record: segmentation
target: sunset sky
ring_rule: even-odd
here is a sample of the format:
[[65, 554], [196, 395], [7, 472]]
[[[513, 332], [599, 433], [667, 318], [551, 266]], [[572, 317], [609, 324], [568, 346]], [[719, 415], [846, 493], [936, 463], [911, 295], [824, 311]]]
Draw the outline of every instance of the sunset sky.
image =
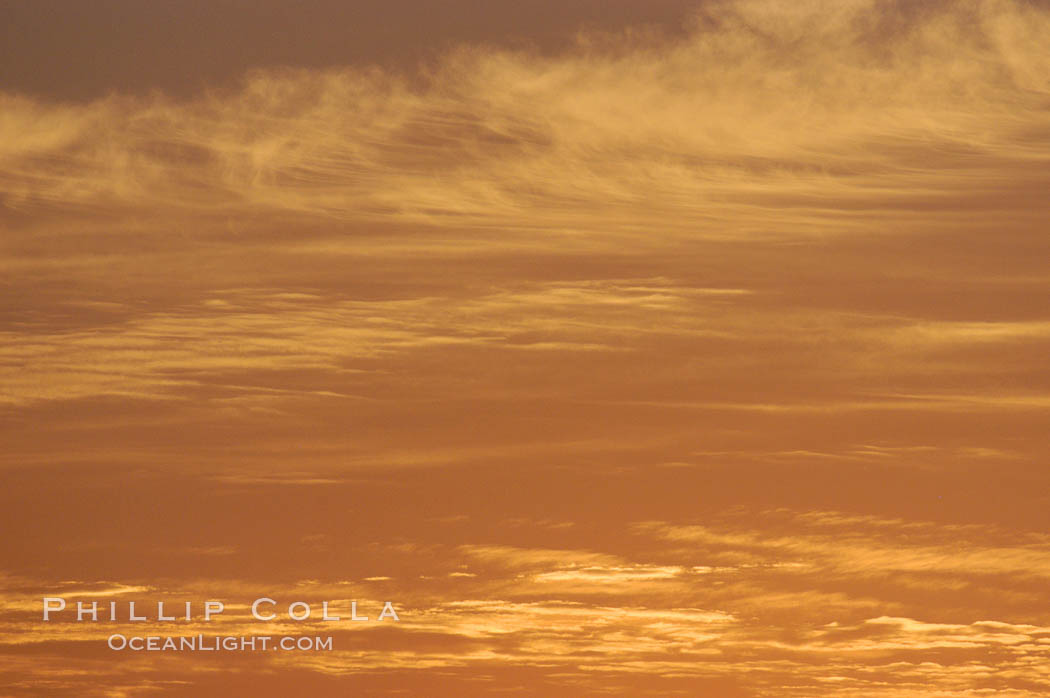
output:
[[[708, 698], [1018, 698], [1050, 695], [1050, 1], [1040, 0], [296, 0], [0, 0], [0, 696], [686, 696]], [[333, 652], [112, 652], [105, 642], [111, 633], [333, 635]], [[42, 622], [42, 597], [142, 603], [225, 600], [219, 622]], [[359, 604], [373, 618], [385, 600], [396, 603], [401, 622], [254, 622], [245, 608], [256, 597]]]

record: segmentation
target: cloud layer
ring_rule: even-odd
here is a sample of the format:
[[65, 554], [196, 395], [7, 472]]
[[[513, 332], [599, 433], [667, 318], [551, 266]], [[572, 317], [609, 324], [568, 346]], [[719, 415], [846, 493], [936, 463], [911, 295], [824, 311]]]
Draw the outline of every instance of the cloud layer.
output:
[[[1038, 696], [1050, 691], [1046, 439], [1050, 399], [1046, 192], [1050, 186], [1050, 13], [1044, 2], [702, 2], [684, 31], [583, 32], [562, 52], [457, 44], [427, 68], [257, 68], [236, 85], [187, 95], [118, 93], [78, 104], [0, 92], [0, 520], [0, 599], [0, 676], [13, 693], [254, 695], [323, 694], [546, 695], [878, 696]], [[402, 624], [338, 632], [333, 654], [230, 657], [227, 664], [174, 655], [113, 662], [102, 626], [39, 623], [39, 597], [51, 592], [96, 599], [230, 599], [229, 631], [248, 630], [240, 604], [258, 594], [404, 602]]]

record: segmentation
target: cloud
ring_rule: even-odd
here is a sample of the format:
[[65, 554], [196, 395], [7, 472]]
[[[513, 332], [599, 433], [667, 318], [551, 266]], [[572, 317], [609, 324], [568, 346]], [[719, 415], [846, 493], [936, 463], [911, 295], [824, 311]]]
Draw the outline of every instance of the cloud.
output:
[[[251, 695], [317, 685], [381, 694], [397, 680], [425, 695], [469, 695], [488, 688], [547, 687], [543, 695], [754, 695], [886, 698], [1047, 693], [1045, 599], [1050, 541], [1037, 525], [1045, 508], [1045, 413], [1048, 408], [1045, 215], [1050, 16], [1044, 3], [722, 0], [700, 4], [686, 32], [587, 33], [559, 54], [463, 45], [416, 73], [350, 68], [254, 70], [235, 88], [62, 103], [0, 93], [0, 399], [7, 520], [38, 539], [10, 538], [0, 626], [0, 670], [19, 675], [19, 689], [81, 694], [88, 683], [117, 696], [147, 690]], [[88, 598], [229, 598], [228, 632], [288, 631], [244, 622], [245, 602], [261, 589], [282, 596], [405, 600], [402, 625], [340, 634], [338, 653], [253, 658], [221, 667], [177, 656], [121, 665], [100, 650], [108, 627], [39, 628], [36, 594], [45, 587]], [[123, 570], [127, 579], [63, 582], [55, 569]], [[147, 564], [202, 578], [136, 578]]]
[[894, 575], [915, 575], [917, 580], [926, 579], [934, 587], [942, 586], [945, 580], [963, 580], [972, 585], [988, 577], [988, 584], [1044, 580], [1050, 576], [1050, 537], [1034, 532], [1021, 533], [987, 525], [964, 525], [908, 521], [870, 516], [846, 515], [836, 512], [804, 512], [797, 514], [786, 511], [767, 513], [758, 519], [765, 525], [736, 526], [686, 525], [646, 522], [635, 525], [637, 532], [678, 544], [692, 544], [696, 557], [706, 553], [711, 560], [736, 554], [790, 574], [806, 573], [838, 576], [844, 580], [878, 579], [885, 584], [892, 584]]
[[573, 230], [603, 230], [608, 244], [624, 232], [656, 239], [665, 236], [809, 235], [856, 229], [862, 217], [889, 216], [905, 222], [924, 209], [935, 209], [957, 223], [950, 210], [983, 191], [1006, 197], [1010, 182], [1036, 179], [1046, 156], [1039, 137], [1050, 61], [1041, 37], [1050, 20], [1038, 7], [1009, 2], [937, 4], [900, 31], [885, 3], [869, 0], [847, 3], [804, 2], [787, 12], [773, 1], [710, 5], [687, 38], [661, 40], [590, 36], [575, 50], [552, 58], [508, 51], [464, 48], [451, 52], [420, 88], [382, 71], [256, 72], [240, 90], [213, 92], [188, 101], [115, 96], [83, 105], [48, 105], [15, 95], [4, 95], [0, 164], [6, 209], [23, 214], [81, 210], [138, 216], [145, 210], [206, 218], [242, 214], [307, 215], [322, 219], [449, 224], [571, 237]]
[[[687, 307], [703, 308], [710, 298], [735, 297], [743, 292], [733, 289], [680, 288], [658, 279], [531, 284], [470, 298], [424, 297], [390, 300], [336, 300], [311, 294], [270, 293], [245, 290], [208, 298], [182, 312], [142, 314], [105, 326], [50, 332], [42, 331], [0, 333], [0, 361], [9, 367], [8, 389], [0, 401], [17, 404], [43, 400], [66, 400], [105, 395], [152, 399], [177, 399], [182, 392], [206, 385], [223, 393], [222, 404], [231, 408], [266, 409], [297, 398], [364, 400], [368, 398], [335, 390], [297, 390], [244, 382], [237, 374], [311, 370], [354, 374], [347, 362], [406, 352], [471, 345], [495, 349], [570, 352], [621, 351], [630, 349], [615, 339], [619, 334], [665, 332], [637, 313], [671, 317]], [[681, 327], [679, 331], [705, 332], [699, 328]]]
[[[486, 350], [498, 350], [505, 365], [564, 364], [564, 375], [582, 376], [578, 364], [615, 365], [622, 377], [642, 374], [622, 366], [660, 353], [669, 358], [649, 370], [655, 384], [695, 376], [704, 387], [685, 396], [665, 388], [572, 386], [580, 404], [793, 414], [876, 410], [952, 412], [1046, 409], [1047, 390], [1012, 374], [1036, 372], [1048, 322], [1037, 308], [1024, 317], [948, 318], [911, 277], [949, 279], [954, 287], [1004, 289], [1004, 272], [957, 260], [911, 269], [901, 261], [914, 252], [942, 259], [943, 234], [986, 248], [985, 222], [992, 215], [1022, 240], [1038, 223], [1045, 177], [1045, 105], [1049, 57], [1039, 38], [1050, 18], [1039, 6], [1005, 1], [927, 4], [923, 12], [873, 0], [781, 4], [759, 0], [706, 4], [686, 34], [582, 34], [575, 47], [552, 56], [473, 45], [456, 47], [422, 76], [358, 69], [254, 71], [239, 88], [207, 91], [191, 97], [113, 95], [87, 103], [58, 105], [10, 93], [0, 96], [0, 213], [9, 223], [0, 262], [11, 280], [11, 299], [31, 298], [29, 315], [12, 299], [0, 343], [1, 401], [14, 408], [66, 400], [201, 400], [214, 418], [280, 419], [304, 401], [374, 401], [374, 386], [348, 378], [351, 372], [416, 370], [439, 351], [467, 363]], [[951, 381], [977, 361], [1027, 388], [990, 392], [927, 384], [935, 376]], [[827, 247], [873, 238], [909, 251], [868, 260], [868, 250], [809, 261]], [[782, 365], [804, 388], [779, 394], [754, 380], [769, 365]], [[1005, 273], [1011, 284], [1046, 282], [1043, 273]], [[894, 293], [902, 300], [882, 309], [864, 306]], [[524, 385], [488, 385], [486, 394], [506, 394]], [[638, 359], [595, 356], [636, 353]]]

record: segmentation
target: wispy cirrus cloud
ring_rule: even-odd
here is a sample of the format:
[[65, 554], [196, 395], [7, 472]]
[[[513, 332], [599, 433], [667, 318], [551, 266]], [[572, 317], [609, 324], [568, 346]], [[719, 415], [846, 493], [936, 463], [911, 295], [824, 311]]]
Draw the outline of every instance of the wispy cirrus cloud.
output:
[[[856, 229], [872, 216], [907, 224], [935, 209], [956, 224], [965, 224], [952, 210], [1034, 204], [1046, 156], [1040, 140], [1050, 58], [1040, 40], [1049, 19], [1036, 7], [1011, 2], [943, 4], [893, 17], [880, 2], [801, 3], [788, 13], [769, 1], [716, 4], [701, 12], [695, 30], [684, 39], [590, 37], [574, 51], [554, 58], [475, 48], [451, 52], [420, 88], [383, 71], [257, 72], [240, 91], [218, 92], [189, 101], [115, 96], [86, 105], [54, 106], [5, 95], [0, 173], [7, 211], [21, 215], [80, 210], [134, 216], [145, 210], [208, 218], [242, 214], [307, 215], [325, 219], [445, 224], [564, 236], [571, 242], [574, 230], [601, 230], [610, 242], [626, 231], [657, 239], [683, 236], [801, 235]], [[658, 222], [659, 231], [639, 231]]]
[[[1046, 694], [1048, 538], [1040, 531], [1046, 508], [1047, 313], [1046, 214], [1050, 15], [1042, 2], [730, 1], [700, 4], [685, 32], [585, 33], [557, 54], [462, 44], [419, 72], [350, 68], [252, 70], [238, 86], [185, 96], [116, 94], [79, 104], [0, 93], [0, 393], [5, 563], [13, 576], [0, 577], [0, 665], [18, 693], [137, 695], [144, 692], [265, 695], [351, 690], [464, 696], [505, 690], [570, 698], [611, 694], [893, 698]], [[336, 632], [339, 652], [307, 656], [239, 657], [224, 665], [176, 655], [123, 663], [102, 651], [107, 626], [39, 627], [40, 589], [97, 599], [229, 600], [228, 632], [256, 632], [244, 605], [255, 594], [406, 603], [401, 625]], [[266, 631], [325, 633], [317, 621], [273, 624]]]

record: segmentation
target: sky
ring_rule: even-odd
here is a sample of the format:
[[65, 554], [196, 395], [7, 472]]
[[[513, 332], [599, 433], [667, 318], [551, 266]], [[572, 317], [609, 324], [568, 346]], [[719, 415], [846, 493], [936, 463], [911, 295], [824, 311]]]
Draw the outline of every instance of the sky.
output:
[[[1043, 1], [719, 0], [276, 2], [0, 1], [0, 565], [0, 694], [139, 697], [156, 695], [701, 696], [736, 698], [1041, 696], [1050, 693], [1050, 444], [1050, 235], [1050, 5]], [[112, 652], [105, 642], [130, 624], [40, 619], [43, 596], [142, 604], [225, 601], [221, 619], [140, 623], [139, 634], [332, 635], [333, 652]], [[392, 600], [400, 622], [251, 621], [247, 607], [258, 596], [348, 608], [351, 598], [371, 617]]]

